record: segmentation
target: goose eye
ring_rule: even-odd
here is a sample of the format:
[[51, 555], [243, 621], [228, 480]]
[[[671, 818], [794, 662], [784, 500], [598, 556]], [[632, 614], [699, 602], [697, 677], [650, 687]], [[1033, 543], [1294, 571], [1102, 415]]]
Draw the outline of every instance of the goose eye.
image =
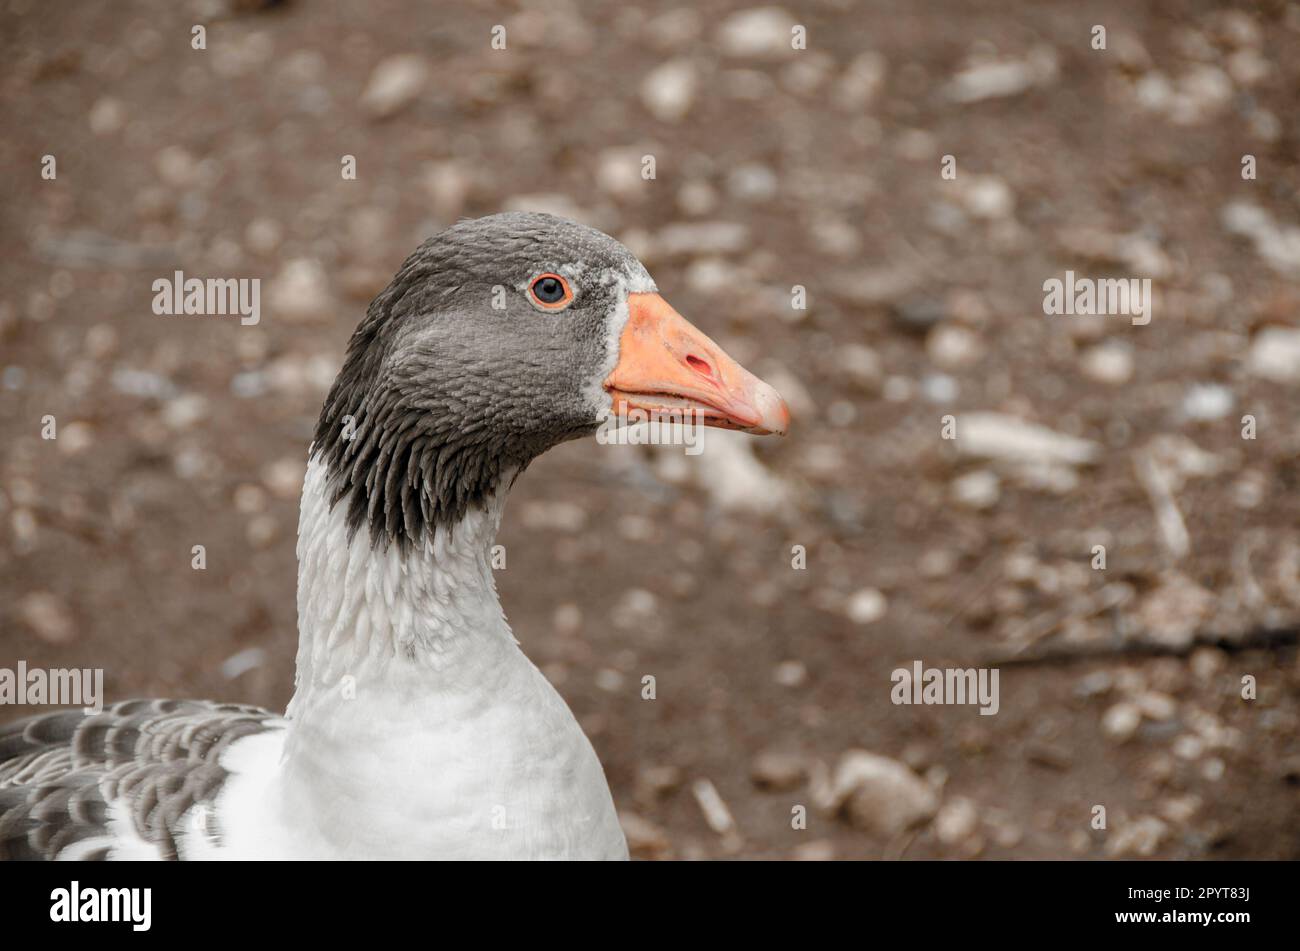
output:
[[561, 309], [569, 304], [573, 298], [572, 292], [566, 280], [561, 276], [551, 273], [538, 276], [530, 285], [530, 295], [534, 303], [545, 309], [552, 310]]

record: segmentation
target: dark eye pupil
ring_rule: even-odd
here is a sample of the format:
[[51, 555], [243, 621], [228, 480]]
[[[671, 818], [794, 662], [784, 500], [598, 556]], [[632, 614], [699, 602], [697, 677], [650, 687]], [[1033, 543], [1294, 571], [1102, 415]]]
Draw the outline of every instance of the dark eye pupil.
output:
[[539, 300], [545, 303], [556, 303], [563, 299], [564, 295], [563, 286], [559, 280], [549, 277], [538, 280], [534, 286], [534, 291]]

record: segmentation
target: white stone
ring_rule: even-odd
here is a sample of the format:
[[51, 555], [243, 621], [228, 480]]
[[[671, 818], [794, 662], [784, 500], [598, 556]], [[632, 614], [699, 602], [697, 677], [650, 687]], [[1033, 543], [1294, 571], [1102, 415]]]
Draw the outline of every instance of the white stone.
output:
[[1141, 724], [1141, 710], [1134, 704], [1127, 702], [1121, 702], [1112, 706], [1103, 714], [1101, 725], [1103, 733], [1109, 738], [1117, 742], [1123, 743], [1132, 738], [1136, 733]]
[[877, 52], [866, 52], [855, 58], [846, 69], [835, 89], [835, 102], [841, 108], [847, 111], [857, 111], [865, 108], [876, 98], [883, 87], [886, 74], [886, 59]]
[[879, 620], [884, 617], [887, 611], [887, 600], [884, 594], [873, 588], [863, 588], [851, 595], [846, 603], [845, 612], [849, 619], [858, 625], [867, 625]]
[[361, 106], [373, 117], [382, 118], [394, 115], [416, 99], [424, 87], [428, 72], [423, 58], [413, 54], [399, 54], [383, 60], [373, 70], [361, 98]]
[[946, 90], [947, 96], [954, 101], [968, 103], [1020, 94], [1036, 86], [1049, 83], [1055, 79], [1057, 72], [1057, 58], [1054, 50], [1045, 46], [1035, 48], [1023, 59], [1002, 59], [977, 63], [959, 72], [949, 84]]
[[742, 224], [729, 222], [717, 221], [713, 222], [681, 223], [668, 225], [658, 233], [655, 244], [659, 253], [667, 257], [705, 254], [709, 253], [720, 254], [733, 253], [744, 250], [749, 244], [749, 230]]
[[1232, 389], [1219, 384], [1196, 384], [1191, 386], [1184, 397], [1181, 407], [1182, 415], [1191, 420], [1202, 421], [1213, 421], [1225, 418], [1231, 412], [1235, 399]]
[[1080, 367], [1085, 376], [1097, 382], [1112, 386], [1121, 386], [1131, 381], [1134, 371], [1134, 358], [1132, 346], [1126, 342], [1118, 341], [1107, 341], [1085, 351], [1080, 359]]
[[974, 801], [964, 797], [956, 797], [943, 805], [935, 817], [934, 826], [936, 837], [945, 844], [955, 845], [971, 837], [978, 828], [979, 816]]
[[1272, 326], [1261, 329], [1254, 337], [1246, 360], [1247, 368], [1253, 375], [1279, 383], [1292, 385], [1300, 384], [1300, 328]]
[[329, 318], [333, 301], [328, 289], [328, 279], [324, 268], [318, 260], [302, 258], [289, 261], [271, 281], [267, 290], [268, 316], [272, 319], [279, 317], [292, 321], [321, 321]]
[[603, 150], [598, 156], [595, 176], [598, 187], [604, 192], [621, 201], [628, 202], [642, 200], [647, 194], [650, 183], [641, 176], [641, 162], [645, 150], [634, 148], [618, 147]]
[[1122, 819], [1114, 821], [1105, 848], [1106, 853], [1112, 857], [1136, 856], [1151, 857], [1170, 832], [1168, 824], [1153, 816], [1146, 816], [1130, 821]]
[[934, 364], [945, 369], [954, 369], [972, 364], [982, 356], [983, 348], [979, 335], [970, 329], [955, 325], [940, 324], [929, 332], [926, 343], [927, 353]]
[[777, 178], [774, 172], [766, 166], [755, 163], [746, 163], [735, 168], [727, 176], [727, 190], [732, 197], [745, 202], [760, 202], [769, 200], [775, 196], [777, 191]]
[[976, 510], [986, 510], [996, 505], [1000, 497], [1000, 480], [996, 474], [987, 470], [977, 470], [963, 475], [953, 480], [951, 487], [953, 500], [964, 507]]
[[834, 813], [844, 809], [853, 823], [886, 838], [891, 838], [933, 817], [938, 808], [938, 797], [933, 788], [904, 764], [889, 758], [861, 750], [852, 750], [845, 753], [838, 764], [823, 805]]
[[795, 20], [789, 13], [777, 7], [760, 7], [737, 12], [726, 18], [719, 27], [717, 36], [719, 44], [724, 53], [729, 56], [762, 58], [775, 57], [794, 52], [792, 45], [792, 29], [795, 25]]
[[1006, 461], [1079, 465], [1093, 462], [1100, 454], [1100, 447], [1094, 442], [1055, 432], [1048, 428], [1005, 414], [990, 412], [976, 412], [957, 416], [956, 441], [958, 449], [964, 454]]
[[697, 71], [691, 60], [675, 59], [664, 63], [651, 70], [642, 80], [639, 91], [643, 103], [653, 116], [663, 122], [675, 123], [681, 121], [690, 110], [695, 99], [698, 82]]

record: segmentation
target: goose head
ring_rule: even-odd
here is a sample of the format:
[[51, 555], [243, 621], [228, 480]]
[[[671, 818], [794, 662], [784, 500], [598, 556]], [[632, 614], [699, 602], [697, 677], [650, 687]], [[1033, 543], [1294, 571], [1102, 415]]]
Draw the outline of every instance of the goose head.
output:
[[368, 530], [373, 545], [419, 543], [432, 529], [456, 524], [470, 509], [507, 486], [533, 458], [561, 442], [592, 433], [605, 421], [638, 410], [649, 417], [692, 417], [706, 425], [760, 434], [784, 433], [790, 421], [787, 406], [776, 391], [740, 366], [664, 301], [643, 265], [623, 245], [595, 229], [545, 214], [507, 213], [461, 222], [426, 241], [405, 261], [388, 287], [376, 297], [351, 339], [343, 367], [328, 396], [316, 428], [311, 455], [328, 467], [331, 505], [344, 505], [350, 531]]

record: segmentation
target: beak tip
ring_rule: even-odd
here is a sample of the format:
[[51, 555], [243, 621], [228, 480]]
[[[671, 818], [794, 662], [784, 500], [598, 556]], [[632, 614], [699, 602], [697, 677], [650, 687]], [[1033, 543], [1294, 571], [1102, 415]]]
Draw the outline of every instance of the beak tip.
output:
[[788, 406], [782, 397], [769, 385], [764, 384], [756, 394], [755, 407], [758, 411], [760, 418], [753, 430], [756, 435], [786, 435], [789, 429], [791, 419]]

